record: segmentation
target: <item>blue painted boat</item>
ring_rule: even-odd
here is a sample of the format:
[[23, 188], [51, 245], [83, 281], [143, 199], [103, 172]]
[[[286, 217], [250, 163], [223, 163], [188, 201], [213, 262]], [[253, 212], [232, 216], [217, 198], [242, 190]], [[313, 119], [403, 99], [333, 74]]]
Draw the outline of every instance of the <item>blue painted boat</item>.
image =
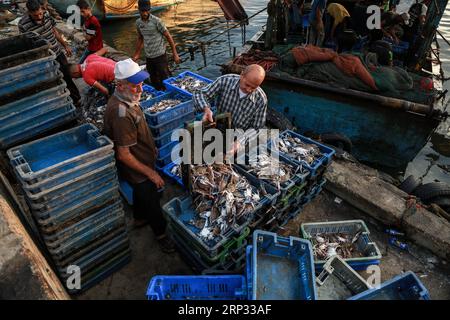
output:
[[[111, 20], [129, 18], [135, 18], [139, 17], [138, 6], [138, 0], [86, 0], [91, 6], [93, 13], [99, 20]], [[153, 13], [168, 9], [170, 7], [182, 2], [184, 0], [157, 0], [155, 1], [151, 1], [152, 5], [151, 12]], [[67, 16], [67, 7], [76, 4], [77, 0], [49, 0], [49, 3], [63, 16]]]
[[[358, 160], [382, 167], [402, 170], [419, 153], [441, 121], [448, 115], [443, 111], [443, 107], [434, 100], [429, 104], [423, 104], [402, 99], [388, 97], [377, 94], [333, 86], [327, 84], [295, 77], [285, 72], [275, 71], [267, 71], [266, 80], [262, 86], [269, 99], [269, 106], [286, 117], [296, 128], [301, 133], [312, 132], [316, 134], [333, 133], [343, 134], [350, 139], [353, 145], [352, 153]], [[264, 50], [265, 31], [261, 30], [243, 47], [241, 54], [246, 53], [253, 49]], [[232, 62], [222, 66], [222, 73], [240, 73], [243, 67]], [[438, 74], [438, 67], [429, 64], [424, 67], [429, 73]], [[431, 20], [430, 24], [435, 26], [440, 17], [438, 12]], [[448, 0], [439, 0], [434, 5], [445, 6]], [[434, 88], [440, 88], [442, 83], [435, 81]]]

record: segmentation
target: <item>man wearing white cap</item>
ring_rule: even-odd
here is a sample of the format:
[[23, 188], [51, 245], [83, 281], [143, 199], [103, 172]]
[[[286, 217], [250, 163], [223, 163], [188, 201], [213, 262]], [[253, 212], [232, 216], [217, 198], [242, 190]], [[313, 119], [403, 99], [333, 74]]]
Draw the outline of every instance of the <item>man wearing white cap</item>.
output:
[[133, 186], [133, 210], [136, 227], [149, 223], [164, 252], [174, 252], [174, 246], [170, 239], [165, 235], [166, 223], [162, 213], [159, 201], [160, 195], [157, 191], [164, 186], [164, 181], [155, 170], [155, 163], [157, 152], [154, 142], [146, 122], [145, 117], [139, 105], [139, 101], [142, 93], [142, 82], [150, 76], [147, 72], [141, 70], [137, 63], [130, 59], [116, 62], [114, 70], [116, 82], [116, 90], [109, 100], [104, 114], [104, 133], [114, 141], [118, 167], [121, 176]]

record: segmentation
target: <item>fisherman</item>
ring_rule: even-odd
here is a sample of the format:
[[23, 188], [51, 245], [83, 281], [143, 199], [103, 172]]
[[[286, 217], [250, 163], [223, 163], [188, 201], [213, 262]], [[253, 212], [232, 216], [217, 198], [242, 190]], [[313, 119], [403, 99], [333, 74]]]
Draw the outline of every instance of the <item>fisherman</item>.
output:
[[104, 115], [104, 133], [113, 140], [115, 148], [119, 171], [122, 177], [133, 186], [133, 210], [136, 228], [149, 223], [163, 251], [167, 253], [175, 251], [174, 244], [165, 233], [166, 223], [162, 213], [159, 201], [160, 197], [158, 190], [164, 187], [164, 181], [155, 170], [155, 163], [157, 152], [153, 138], [150, 132], [143, 113], [139, 105], [139, 101], [142, 93], [142, 82], [149, 77], [148, 73], [140, 69], [139, 65], [130, 58], [116, 63], [114, 71], [116, 82], [116, 90], [109, 100]]
[[309, 21], [311, 28], [310, 27], [309, 43], [316, 46], [321, 46], [324, 40], [325, 34], [323, 20], [323, 15], [327, 4], [327, 0], [314, 0], [311, 7], [311, 11], [309, 15]]
[[212, 101], [217, 97], [217, 113], [223, 113], [227, 112], [231, 113], [232, 123], [232, 128], [247, 130], [251, 128], [258, 129], [264, 127], [266, 119], [267, 105], [267, 98], [265, 93], [260, 87], [265, 77], [265, 70], [260, 66], [256, 64], [248, 65], [241, 73], [240, 76], [232, 74], [222, 76], [218, 78], [212, 83], [201, 90], [194, 92], [193, 97], [194, 106], [199, 111], [204, 111], [204, 116], [203, 120], [213, 122], [213, 113], [210, 107]]
[[168, 61], [166, 53], [166, 46], [164, 42], [164, 37], [166, 38], [172, 49], [173, 59], [175, 63], [179, 64], [181, 60], [178, 55], [175, 44], [172, 37], [161, 19], [155, 16], [150, 13], [151, 5], [149, 0], [139, 0], [138, 5], [140, 16], [136, 23], [138, 38], [135, 52], [133, 56], [133, 60], [136, 61], [139, 59], [142, 48], [144, 47], [146, 58], [146, 64], [147, 70], [150, 74], [151, 82], [154, 87], [158, 90], [166, 90], [162, 81], [170, 77], [170, 73], [168, 65]]
[[114, 70], [116, 63], [115, 61], [104, 57], [102, 57], [97, 54], [90, 54], [82, 64], [71, 64], [69, 68], [72, 78], [78, 78], [82, 77], [86, 84], [96, 89], [106, 96], [111, 95], [113, 90], [114, 74]]
[[337, 3], [330, 3], [327, 8], [327, 14], [333, 18], [333, 24], [329, 36], [329, 40], [333, 41], [333, 42], [337, 43], [337, 39], [340, 35], [342, 33], [347, 29], [351, 27], [350, 15], [346, 8], [342, 5]]
[[80, 8], [80, 12], [84, 19], [84, 25], [85, 37], [88, 42], [88, 45], [81, 57], [79, 63], [83, 63], [84, 61], [90, 54], [97, 53], [97, 55], [102, 55], [107, 52], [103, 51], [105, 50], [100, 51], [103, 47], [102, 29], [100, 23], [96, 17], [92, 13], [91, 7], [89, 5], [85, 0], [79, 0], [76, 5]]
[[21, 18], [18, 25], [19, 30], [21, 33], [32, 32], [36, 33], [49, 43], [53, 52], [56, 56], [56, 59], [60, 65], [60, 69], [64, 76], [64, 79], [69, 90], [72, 99], [75, 105], [79, 107], [80, 99], [80, 95], [78, 90], [70, 75], [68, 68], [68, 62], [66, 56], [62, 51], [58, 42], [63, 46], [68, 56], [72, 56], [72, 51], [56, 28], [55, 29], [56, 24], [55, 20], [50, 16], [48, 12], [43, 10], [39, 1], [40, 0], [28, 0], [26, 5], [28, 13]]
[[392, 12], [384, 12], [381, 17], [381, 25], [383, 32], [386, 37], [391, 39], [396, 44], [398, 44], [403, 36], [404, 32], [403, 28], [409, 24], [409, 19], [410, 17], [408, 13], [397, 14]]
[[416, 54], [419, 46], [423, 43], [424, 37], [422, 33], [425, 23], [428, 8], [423, 2], [423, 0], [416, 0], [414, 4], [409, 8], [408, 13], [410, 17], [409, 24], [405, 26], [404, 31], [404, 35], [402, 40], [409, 43], [409, 47], [408, 54], [406, 60], [406, 64], [410, 66], [414, 64]]

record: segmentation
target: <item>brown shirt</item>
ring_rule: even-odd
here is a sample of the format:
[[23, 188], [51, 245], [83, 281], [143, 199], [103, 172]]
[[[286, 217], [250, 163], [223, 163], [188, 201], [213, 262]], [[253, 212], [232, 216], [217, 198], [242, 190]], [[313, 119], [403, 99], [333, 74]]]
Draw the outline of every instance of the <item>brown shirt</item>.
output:
[[[133, 105], [122, 101], [114, 95], [109, 100], [105, 111], [104, 120], [104, 132], [114, 143], [116, 147], [129, 147], [131, 154], [135, 156], [141, 163], [154, 169], [156, 157], [156, 148], [154, 142], [142, 111], [138, 104]], [[140, 183], [146, 181], [147, 177], [136, 171], [126, 166], [118, 161], [118, 167], [124, 179], [131, 183]]]

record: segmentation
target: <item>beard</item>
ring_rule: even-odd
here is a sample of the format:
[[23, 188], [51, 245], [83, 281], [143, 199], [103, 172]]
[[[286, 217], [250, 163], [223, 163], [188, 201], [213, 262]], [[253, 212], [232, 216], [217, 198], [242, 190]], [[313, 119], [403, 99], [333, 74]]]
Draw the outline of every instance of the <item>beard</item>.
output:
[[125, 101], [130, 103], [135, 104], [139, 103], [141, 96], [141, 92], [139, 93], [133, 93], [128, 90], [122, 90], [124, 91], [118, 90], [116, 88], [116, 92], [121, 99]]

